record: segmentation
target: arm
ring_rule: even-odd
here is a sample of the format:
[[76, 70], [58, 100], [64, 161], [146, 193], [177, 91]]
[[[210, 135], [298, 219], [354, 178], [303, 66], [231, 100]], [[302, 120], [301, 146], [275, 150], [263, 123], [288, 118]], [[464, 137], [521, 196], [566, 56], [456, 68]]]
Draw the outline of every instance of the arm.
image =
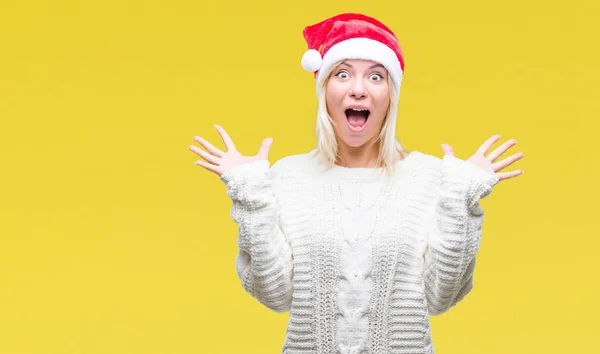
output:
[[293, 268], [291, 246], [280, 228], [276, 202], [272, 187], [274, 171], [269, 169], [269, 162], [265, 159], [232, 167], [219, 177], [227, 185], [227, 195], [232, 199], [231, 217], [239, 227], [237, 245], [239, 249], [236, 259], [236, 271], [243, 287], [249, 294], [271, 310], [280, 313], [286, 312], [290, 310], [292, 298], [292, 272]]
[[500, 181], [496, 176], [470, 163], [449, 155], [445, 155], [442, 162], [442, 174], [438, 197], [432, 222], [428, 231], [428, 242], [424, 256], [425, 260], [424, 269], [425, 293], [430, 314], [439, 315], [447, 311], [465, 297], [471, 290], [473, 286], [473, 279], [476, 257], [481, 241], [484, 213], [479, 201], [491, 193], [492, 187]]

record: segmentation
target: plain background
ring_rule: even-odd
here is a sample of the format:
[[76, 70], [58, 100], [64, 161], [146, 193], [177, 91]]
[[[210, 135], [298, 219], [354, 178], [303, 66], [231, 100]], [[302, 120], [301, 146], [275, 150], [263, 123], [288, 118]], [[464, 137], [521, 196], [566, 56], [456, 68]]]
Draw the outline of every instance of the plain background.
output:
[[486, 215], [473, 292], [447, 314], [432, 318], [434, 344], [439, 354], [496, 353], [582, 353], [591, 351], [599, 331], [598, 234], [598, 85], [600, 74], [598, 41], [600, 6], [596, 0], [487, 2], [471, 0], [441, 1], [227, 1], [223, 0], [167, 1], [3, 1], [0, 7], [0, 172], [0, 354], [106, 354], [280, 353], [289, 314], [272, 313], [244, 292], [234, 270], [237, 228], [228, 214], [231, 203], [219, 178], [193, 163], [198, 159], [188, 148], [196, 134], [223, 147], [212, 124], [222, 124], [244, 154], [256, 154], [262, 139], [272, 135], [271, 163], [287, 155], [308, 152], [313, 146], [316, 105], [314, 78], [299, 65], [306, 47], [301, 32], [304, 27], [341, 12], [361, 12], [386, 22], [399, 37], [406, 59], [397, 134], [407, 148], [442, 157], [441, 142], [450, 144], [459, 158], [467, 159], [493, 133], [519, 141], [505, 156], [522, 150], [526, 157], [510, 167], [526, 171], [522, 177], [500, 182], [482, 203]]

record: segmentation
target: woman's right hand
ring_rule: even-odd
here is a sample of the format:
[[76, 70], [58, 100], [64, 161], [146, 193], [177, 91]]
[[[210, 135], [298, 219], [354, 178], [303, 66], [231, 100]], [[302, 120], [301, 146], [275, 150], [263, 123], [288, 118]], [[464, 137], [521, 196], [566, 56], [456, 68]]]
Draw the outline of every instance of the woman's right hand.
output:
[[268, 154], [273, 138], [266, 138], [261, 145], [258, 154], [254, 156], [243, 156], [236, 148], [230, 137], [222, 127], [215, 125], [215, 128], [221, 137], [226, 148], [226, 152], [221, 151], [203, 138], [196, 136], [193, 139], [205, 148], [207, 152], [193, 145], [188, 148], [206, 161], [198, 160], [194, 163], [220, 176], [229, 169], [235, 166], [259, 160], [268, 160]]

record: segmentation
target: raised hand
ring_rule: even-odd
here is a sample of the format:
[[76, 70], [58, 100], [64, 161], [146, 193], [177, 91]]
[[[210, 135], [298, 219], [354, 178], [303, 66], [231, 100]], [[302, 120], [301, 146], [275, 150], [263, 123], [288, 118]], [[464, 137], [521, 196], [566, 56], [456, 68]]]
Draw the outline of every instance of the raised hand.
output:
[[[505, 172], [497, 173], [496, 172], [505, 168], [524, 156], [525, 155], [521, 152], [516, 153], [498, 162], [495, 162], [506, 150], [517, 143], [515, 139], [511, 139], [498, 147], [487, 156], [483, 155], [486, 154], [494, 143], [500, 139], [501, 135], [496, 134], [483, 143], [476, 152], [466, 161], [471, 163], [490, 173], [494, 174], [499, 180], [509, 179], [520, 175], [524, 173], [522, 170], [517, 170]], [[442, 144], [442, 148], [445, 154], [454, 156], [453, 148], [446, 144]]]
[[225, 153], [201, 137], [196, 136], [192, 139], [197, 142], [205, 148], [207, 152], [193, 145], [188, 148], [206, 161], [198, 160], [194, 163], [220, 176], [229, 169], [235, 166], [259, 160], [268, 160], [268, 154], [273, 138], [268, 138], [264, 139], [256, 156], [245, 156], [238, 152], [231, 138], [222, 127], [215, 125], [215, 128], [221, 137], [226, 149]]

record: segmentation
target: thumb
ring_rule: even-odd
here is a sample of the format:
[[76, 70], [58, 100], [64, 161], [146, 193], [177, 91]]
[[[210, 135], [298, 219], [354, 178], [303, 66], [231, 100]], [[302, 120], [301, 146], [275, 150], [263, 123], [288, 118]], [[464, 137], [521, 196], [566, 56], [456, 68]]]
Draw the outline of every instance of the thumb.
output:
[[445, 155], [449, 155], [454, 156], [453, 148], [450, 145], [446, 144], [441, 144], [441, 146], [443, 150]]
[[257, 155], [260, 159], [268, 160], [269, 149], [270, 149], [273, 140], [272, 136], [268, 138], [264, 139], [260, 147], [259, 151]]

